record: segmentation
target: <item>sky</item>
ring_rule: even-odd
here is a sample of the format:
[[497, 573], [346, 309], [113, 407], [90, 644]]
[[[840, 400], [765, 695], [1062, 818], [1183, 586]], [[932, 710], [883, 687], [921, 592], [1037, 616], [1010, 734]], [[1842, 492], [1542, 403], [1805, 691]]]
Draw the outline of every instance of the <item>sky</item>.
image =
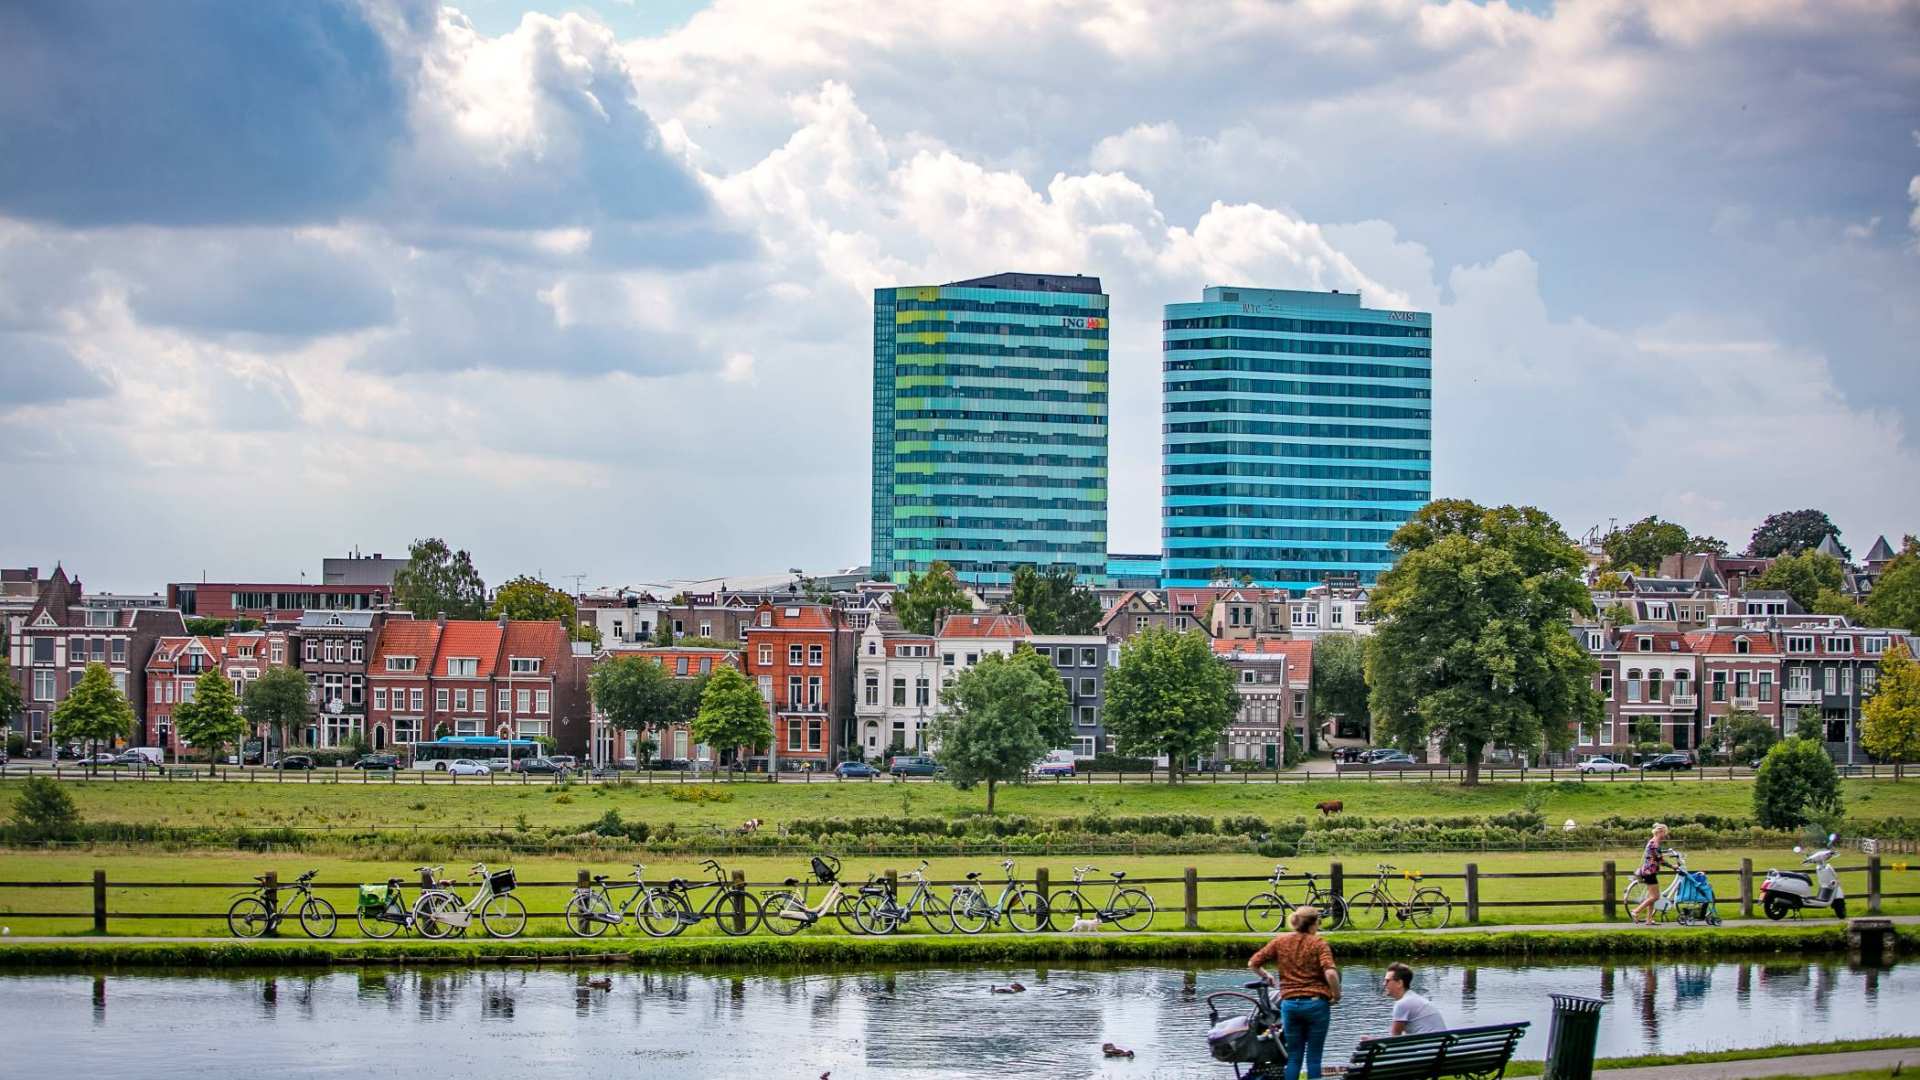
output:
[[587, 585], [862, 564], [868, 545], [872, 289], [1016, 271], [1097, 273], [1113, 299], [1111, 551], [1158, 549], [1159, 310], [1212, 284], [1361, 291], [1368, 305], [1434, 312], [1435, 495], [1542, 505], [1573, 534], [1654, 513], [1740, 546], [1766, 513], [1812, 506], [1829, 512], [1853, 549], [1920, 529], [1920, 4], [1910, 0], [1603, 0], [1515, 5], [1405, 0], [980, 0], [967, 4], [601, 0], [528, 9], [509, 0], [118, 3], [114, 0], [23, 0], [0, 9], [0, 566], [65, 564], [95, 589], [151, 591], [178, 580], [295, 580], [352, 547], [395, 554], [425, 535], [469, 549], [489, 582], [525, 572]]

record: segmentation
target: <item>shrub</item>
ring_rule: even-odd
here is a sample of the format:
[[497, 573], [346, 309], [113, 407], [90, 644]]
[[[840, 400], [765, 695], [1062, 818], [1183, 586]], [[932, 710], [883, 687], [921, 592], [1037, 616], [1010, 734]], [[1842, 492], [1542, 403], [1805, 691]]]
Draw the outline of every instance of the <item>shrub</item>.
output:
[[12, 820], [25, 835], [41, 839], [63, 838], [72, 834], [82, 822], [71, 796], [62, 785], [48, 777], [36, 776], [26, 779], [14, 803]]
[[1817, 742], [1797, 738], [1782, 741], [1769, 750], [1756, 775], [1753, 792], [1755, 815], [1761, 824], [1772, 828], [1789, 829], [1802, 827], [1815, 817], [1837, 818], [1841, 812], [1838, 773], [1825, 749]]
[[7, 754], [10, 758], [20, 757], [24, 755], [26, 747], [25, 736], [19, 732], [9, 732], [6, 736], [6, 741], [5, 745]]
[[733, 801], [734, 795], [729, 789], [711, 786], [687, 785], [668, 788], [667, 796], [671, 801], [694, 804], [707, 803], [723, 803]]

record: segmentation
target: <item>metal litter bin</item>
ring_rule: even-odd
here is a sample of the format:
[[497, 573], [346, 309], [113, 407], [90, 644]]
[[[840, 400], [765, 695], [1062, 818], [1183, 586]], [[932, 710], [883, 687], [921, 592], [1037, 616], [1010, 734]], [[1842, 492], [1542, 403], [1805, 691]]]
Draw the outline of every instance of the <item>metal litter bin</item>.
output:
[[1565, 994], [1552, 994], [1553, 1010], [1544, 1074], [1545, 1080], [1592, 1080], [1597, 1046], [1597, 1037], [1603, 1000]]

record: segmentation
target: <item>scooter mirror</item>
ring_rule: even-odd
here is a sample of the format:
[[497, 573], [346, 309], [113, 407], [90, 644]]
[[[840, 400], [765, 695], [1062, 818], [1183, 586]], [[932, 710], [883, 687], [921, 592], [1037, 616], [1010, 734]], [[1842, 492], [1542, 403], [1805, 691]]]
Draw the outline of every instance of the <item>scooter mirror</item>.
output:
[[1828, 839], [1829, 845], [1833, 844], [1837, 839], [1837, 833], [1830, 833]]

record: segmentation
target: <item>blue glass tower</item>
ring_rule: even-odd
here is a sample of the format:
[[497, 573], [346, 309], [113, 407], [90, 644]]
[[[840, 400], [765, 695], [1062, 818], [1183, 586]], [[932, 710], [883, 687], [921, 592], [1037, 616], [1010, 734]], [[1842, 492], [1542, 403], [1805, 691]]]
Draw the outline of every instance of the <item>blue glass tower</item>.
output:
[[874, 311], [872, 575], [897, 582], [942, 560], [966, 583], [1005, 584], [1018, 564], [1070, 565], [1084, 581], [1103, 583], [1106, 571], [1108, 463], [1108, 299], [1094, 277], [1008, 273], [942, 285], [876, 289]]
[[1431, 314], [1368, 309], [1354, 293], [1209, 287], [1200, 302], [1166, 305], [1163, 330], [1163, 585], [1205, 586], [1219, 567], [1234, 581], [1249, 574], [1259, 585], [1304, 590], [1333, 576], [1371, 585], [1392, 560], [1386, 543], [1394, 530], [1431, 497]]

